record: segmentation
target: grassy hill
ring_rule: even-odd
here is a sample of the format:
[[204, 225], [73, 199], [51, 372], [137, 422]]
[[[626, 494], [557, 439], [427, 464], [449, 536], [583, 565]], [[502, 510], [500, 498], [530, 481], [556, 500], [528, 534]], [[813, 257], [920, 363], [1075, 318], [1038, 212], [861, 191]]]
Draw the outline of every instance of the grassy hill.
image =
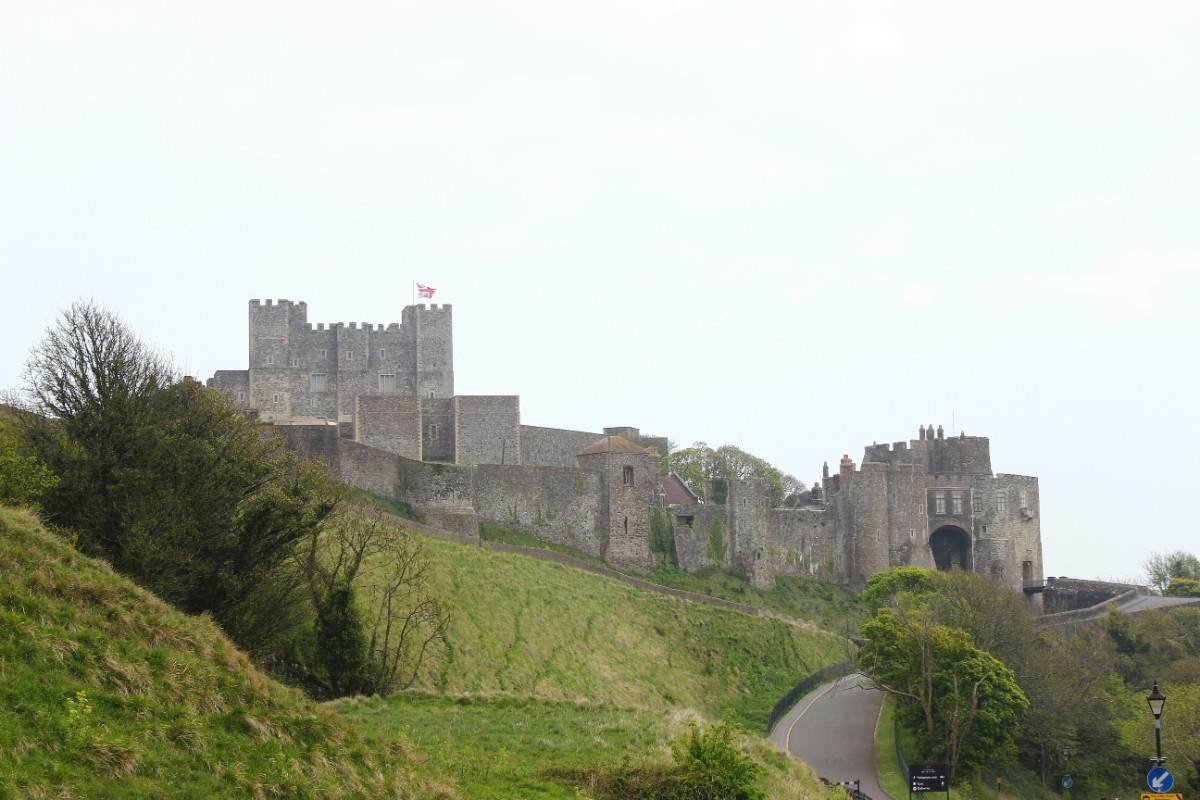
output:
[[[847, 654], [845, 640], [812, 627], [748, 616], [639, 591], [616, 581], [533, 559], [423, 538], [432, 562], [433, 588], [454, 610], [447, 650], [420, 677], [421, 692], [319, 705], [263, 675], [207, 619], [184, 616], [47, 531], [28, 513], [0, 508], [0, 798], [208, 798], [212, 797], [385, 798], [592, 797], [581, 778], [618, 764], [653, 770], [672, 763], [668, 743], [692, 718], [732, 719], [757, 732], [771, 704], [800, 677]], [[827, 798], [829, 793], [802, 764], [781, 755], [752, 733], [737, 744], [765, 768], [765, 784], [771, 797]]]
[[422, 675], [419, 686], [444, 695], [512, 695], [554, 701], [582, 701], [627, 709], [664, 712], [681, 708], [693, 709], [713, 719], [729, 718], [756, 732], [763, 728], [772, 705], [805, 675], [851, 655], [847, 640], [808, 624], [799, 624], [768, 617], [755, 617], [635, 589], [623, 583], [551, 562], [431, 539], [422, 540], [432, 563], [431, 587], [451, 607], [453, 616], [444, 658]]
[[431, 795], [408, 776], [405, 761], [385, 748], [368, 748], [343, 718], [262, 675], [207, 619], [184, 616], [98, 563], [83, 557], [25, 513], [0, 507], [0, 798], [205, 798], [222, 797], [387, 798]]

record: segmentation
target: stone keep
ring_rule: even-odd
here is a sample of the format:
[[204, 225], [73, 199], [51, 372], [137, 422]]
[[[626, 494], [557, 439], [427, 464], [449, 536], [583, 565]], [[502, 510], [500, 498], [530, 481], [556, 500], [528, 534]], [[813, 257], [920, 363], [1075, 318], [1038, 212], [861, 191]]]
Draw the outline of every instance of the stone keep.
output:
[[[443, 401], [453, 396], [452, 306], [408, 306], [402, 310], [402, 323], [378, 324], [361, 323], [308, 324], [306, 302], [250, 300], [249, 305], [249, 369], [218, 371], [209, 384], [220, 389], [240, 407], [256, 411], [263, 421], [321, 420], [348, 423], [353, 421], [359, 396], [404, 397]], [[413, 410], [402, 407], [395, 414], [413, 414]]]

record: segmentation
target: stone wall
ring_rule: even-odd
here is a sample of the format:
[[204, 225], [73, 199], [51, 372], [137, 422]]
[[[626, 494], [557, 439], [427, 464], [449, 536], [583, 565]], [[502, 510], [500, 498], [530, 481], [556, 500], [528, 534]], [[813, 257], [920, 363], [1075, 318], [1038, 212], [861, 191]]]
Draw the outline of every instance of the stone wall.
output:
[[476, 508], [481, 520], [524, 532], [543, 540], [576, 548], [598, 558], [603, 558], [607, 542], [600, 525], [601, 477], [595, 472], [575, 467], [516, 466], [482, 465], [477, 468]]
[[1087, 609], [1103, 604], [1132, 591], [1143, 594], [1149, 593], [1145, 587], [1136, 587], [1125, 584], [1080, 580], [1063, 577], [1055, 578], [1047, 578], [1043, 596], [1043, 611], [1048, 614]]
[[478, 464], [521, 464], [520, 439], [520, 417], [519, 398], [515, 396], [455, 396], [454, 401], [454, 417], [456, 421], [456, 462]]
[[604, 434], [525, 425], [521, 425], [519, 433], [521, 448], [520, 463], [526, 465], [572, 467], [576, 465], [576, 455], [603, 438]]
[[359, 443], [415, 460], [422, 460], [421, 439], [421, 398], [395, 395], [364, 395], [356, 398], [354, 414], [355, 420], [355, 439]]

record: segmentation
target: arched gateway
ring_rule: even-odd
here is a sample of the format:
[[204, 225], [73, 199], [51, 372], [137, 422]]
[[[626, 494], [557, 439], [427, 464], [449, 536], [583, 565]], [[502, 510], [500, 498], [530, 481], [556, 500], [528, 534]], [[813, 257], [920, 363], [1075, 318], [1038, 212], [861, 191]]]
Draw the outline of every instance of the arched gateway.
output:
[[933, 532], [930, 538], [929, 545], [933, 555], [936, 568], [940, 571], [947, 571], [957, 568], [966, 571], [972, 571], [971, 537], [963, 528], [953, 525], [944, 525]]

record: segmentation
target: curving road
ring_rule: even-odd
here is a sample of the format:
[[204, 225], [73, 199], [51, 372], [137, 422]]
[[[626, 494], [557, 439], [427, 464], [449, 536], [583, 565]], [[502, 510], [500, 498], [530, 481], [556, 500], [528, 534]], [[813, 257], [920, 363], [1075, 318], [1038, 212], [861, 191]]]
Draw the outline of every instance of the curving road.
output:
[[860, 790], [874, 800], [893, 800], [879, 785], [875, 768], [875, 732], [884, 693], [870, 687], [862, 674], [852, 674], [829, 684], [825, 684], [804, 697], [778, 724], [771, 735], [775, 743], [811, 766], [819, 776], [833, 782], [858, 780]]

